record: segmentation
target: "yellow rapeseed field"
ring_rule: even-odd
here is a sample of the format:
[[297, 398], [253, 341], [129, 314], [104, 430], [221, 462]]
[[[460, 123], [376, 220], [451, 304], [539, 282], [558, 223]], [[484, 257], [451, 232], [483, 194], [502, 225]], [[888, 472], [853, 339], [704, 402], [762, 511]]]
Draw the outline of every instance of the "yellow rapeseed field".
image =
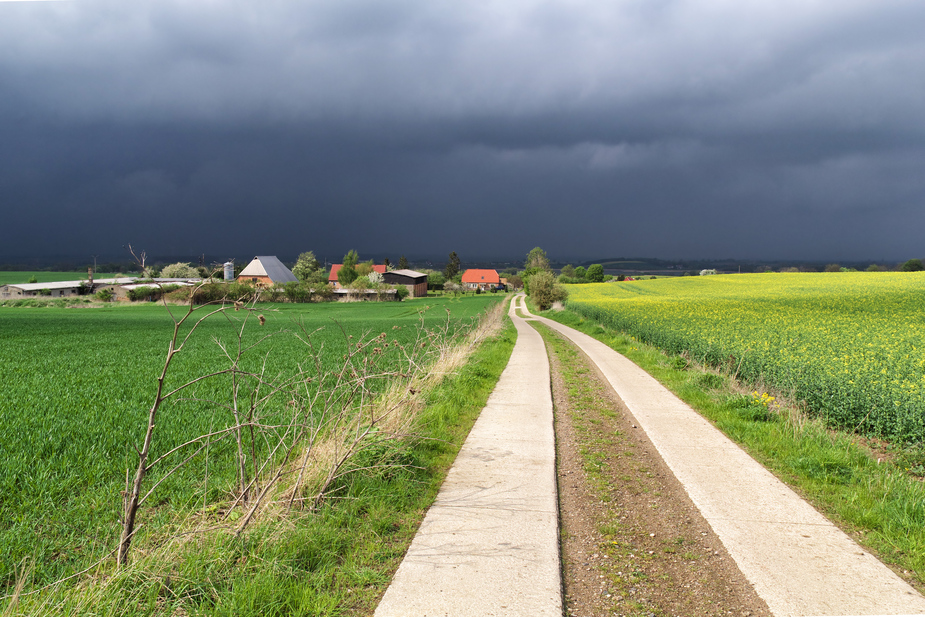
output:
[[675, 353], [686, 351], [695, 359], [716, 366], [725, 366], [747, 380], [760, 380], [806, 402], [808, 409], [834, 425], [907, 442], [925, 442], [925, 273], [778, 273], [667, 278], [642, 281], [569, 286], [568, 308]]

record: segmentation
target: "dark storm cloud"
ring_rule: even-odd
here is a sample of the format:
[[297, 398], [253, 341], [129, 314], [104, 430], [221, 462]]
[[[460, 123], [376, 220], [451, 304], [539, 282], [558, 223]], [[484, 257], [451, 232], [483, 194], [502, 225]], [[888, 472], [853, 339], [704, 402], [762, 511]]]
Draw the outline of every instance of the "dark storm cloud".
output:
[[266, 3], [74, 0], [54, 3], [0, 3], [0, 197], [11, 229], [43, 229], [40, 237], [7, 237], [0, 254], [114, 252], [126, 242], [145, 243], [150, 253], [294, 254], [309, 247], [336, 257], [346, 251], [443, 255], [455, 249], [466, 257], [519, 255], [538, 243], [557, 255], [584, 257], [626, 254], [699, 257], [896, 258], [925, 254], [915, 229], [925, 225], [925, 91], [924, 4], [912, 1], [855, 2], [755, 1], [488, 2], [272, 1]]

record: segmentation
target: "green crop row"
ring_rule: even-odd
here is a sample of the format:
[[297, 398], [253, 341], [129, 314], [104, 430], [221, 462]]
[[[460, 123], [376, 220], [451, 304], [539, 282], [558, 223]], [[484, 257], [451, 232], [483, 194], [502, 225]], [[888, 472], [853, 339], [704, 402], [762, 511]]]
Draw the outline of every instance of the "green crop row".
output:
[[[81, 568], [116, 548], [126, 471], [137, 465], [136, 447], [140, 447], [174, 322], [163, 306], [149, 305], [77, 309], [0, 309], [0, 373], [5, 377], [0, 393], [0, 497], [0, 587], [11, 584], [15, 568], [25, 560], [35, 561], [35, 583], [52, 581]], [[246, 350], [239, 366], [277, 383], [302, 370], [315, 372], [318, 362], [327, 374], [341, 366], [349, 346], [379, 335], [390, 345], [375, 356], [379, 367], [400, 366], [400, 356], [414, 347], [420, 336], [420, 326], [433, 330], [453, 329], [469, 321], [499, 297], [482, 296], [463, 299], [421, 300], [412, 302], [297, 305], [258, 305], [265, 322], [262, 326], [256, 312], [234, 311], [208, 318], [177, 357], [165, 382], [168, 388], [230, 366], [224, 349], [234, 357], [240, 342]], [[157, 424], [155, 457], [196, 436], [233, 425], [231, 406], [231, 375], [222, 375], [196, 385], [162, 409]], [[236, 473], [233, 440], [220, 441], [158, 487], [149, 506], [170, 506], [167, 511], [202, 506], [202, 500], [226, 498]], [[285, 400], [270, 401], [261, 420], [270, 425], [287, 413]], [[270, 444], [256, 443], [255, 447], [264, 455]], [[256, 383], [244, 377], [243, 393]], [[181, 307], [170, 307], [178, 317], [186, 311]]]
[[824, 418], [829, 424], [902, 442], [925, 442], [925, 314], [925, 276], [918, 273], [829, 273], [823, 274], [764, 274], [691, 277], [584, 286], [570, 290], [568, 308], [673, 353], [685, 353], [706, 364], [723, 367], [742, 378], [769, 385], [804, 402], [809, 411]]

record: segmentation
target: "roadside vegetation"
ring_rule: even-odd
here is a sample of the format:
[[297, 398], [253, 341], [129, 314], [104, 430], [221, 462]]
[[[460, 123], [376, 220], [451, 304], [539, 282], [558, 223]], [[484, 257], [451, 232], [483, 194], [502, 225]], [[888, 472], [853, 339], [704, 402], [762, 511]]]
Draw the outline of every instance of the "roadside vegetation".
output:
[[[763, 379], [749, 380], [741, 371], [740, 363], [729, 361], [710, 366], [693, 357], [689, 350], [671, 351], [646, 343], [630, 333], [569, 310], [547, 312], [542, 315], [588, 333], [630, 359], [688, 403], [855, 538], [921, 589], [925, 583], [925, 485], [919, 478], [915, 460], [908, 447], [866, 438], [852, 432], [833, 431], [820, 417], [809, 415], [805, 402], [770, 387]], [[685, 314], [682, 303], [674, 305], [678, 316]]]
[[557, 303], [561, 303], [568, 297], [568, 293], [564, 286], [557, 281], [550, 267], [550, 261], [545, 251], [541, 247], [536, 247], [528, 253], [525, 263], [525, 269], [518, 275], [523, 281], [524, 289], [534, 304], [542, 310], [548, 309]]
[[[112, 614], [317, 615], [362, 614], [381, 593], [451, 460], [505, 364], [515, 337], [510, 326], [502, 329], [501, 295], [413, 303], [296, 305], [230, 305], [195, 325], [216, 306], [178, 310], [172, 318], [163, 306], [101, 308], [91, 311], [4, 309], [0, 366], [10, 385], [0, 395], [0, 415], [11, 438], [2, 442], [0, 557], [5, 614]], [[126, 511], [140, 451], [153, 461], [141, 479], [143, 500], [123, 567], [117, 569], [115, 552]], [[180, 350], [160, 379], [170, 331], [176, 329], [172, 350]], [[492, 306], [491, 319], [475, 319]], [[185, 310], [201, 311], [182, 322]], [[146, 430], [154, 433], [148, 452]]]

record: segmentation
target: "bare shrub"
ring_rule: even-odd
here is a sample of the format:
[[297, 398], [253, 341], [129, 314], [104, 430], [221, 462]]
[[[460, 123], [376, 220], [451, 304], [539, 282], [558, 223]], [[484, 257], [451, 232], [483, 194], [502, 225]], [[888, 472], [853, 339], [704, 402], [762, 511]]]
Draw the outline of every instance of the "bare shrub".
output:
[[[420, 393], [464, 362], [475, 346], [500, 328], [504, 308], [499, 304], [491, 315], [474, 324], [460, 324], [447, 316], [440, 327], [425, 327], [423, 317], [411, 342], [401, 343], [382, 331], [355, 337], [342, 329], [347, 348], [338, 364], [324, 362], [334, 350], [327, 349], [299, 322], [291, 330], [265, 336], [247, 344], [244, 331], [265, 323], [254, 304], [225, 299], [208, 305], [190, 305], [185, 314], [174, 318], [174, 328], [149, 412], [144, 439], [137, 449], [138, 462], [133, 475], [126, 473], [122, 527], [116, 562], [121, 566], [127, 563], [139, 511], [164, 481], [221, 441], [232, 440], [237, 474], [232, 502], [224, 507], [220, 523], [240, 535], [262, 512], [285, 512], [294, 508], [315, 510], [349, 473], [398, 465], [394, 455], [414, 439], [414, 424], [420, 404]], [[167, 401], [188, 401], [220, 410], [228, 421], [209, 433], [191, 436], [188, 440], [156, 457], [152, 455], [159, 415], [165, 412]], [[215, 340], [225, 358], [222, 367], [167, 389], [174, 359], [182, 353], [206, 319], [226, 319], [235, 334], [226, 341]], [[306, 347], [305, 361], [288, 374], [277, 376], [267, 374], [264, 343], [272, 336], [294, 336]], [[219, 379], [230, 390], [226, 399], [198, 398], [197, 386]], [[154, 470], [161, 470], [153, 480], [148, 480]], [[238, 310], [241, 318], [231, 317]]]

